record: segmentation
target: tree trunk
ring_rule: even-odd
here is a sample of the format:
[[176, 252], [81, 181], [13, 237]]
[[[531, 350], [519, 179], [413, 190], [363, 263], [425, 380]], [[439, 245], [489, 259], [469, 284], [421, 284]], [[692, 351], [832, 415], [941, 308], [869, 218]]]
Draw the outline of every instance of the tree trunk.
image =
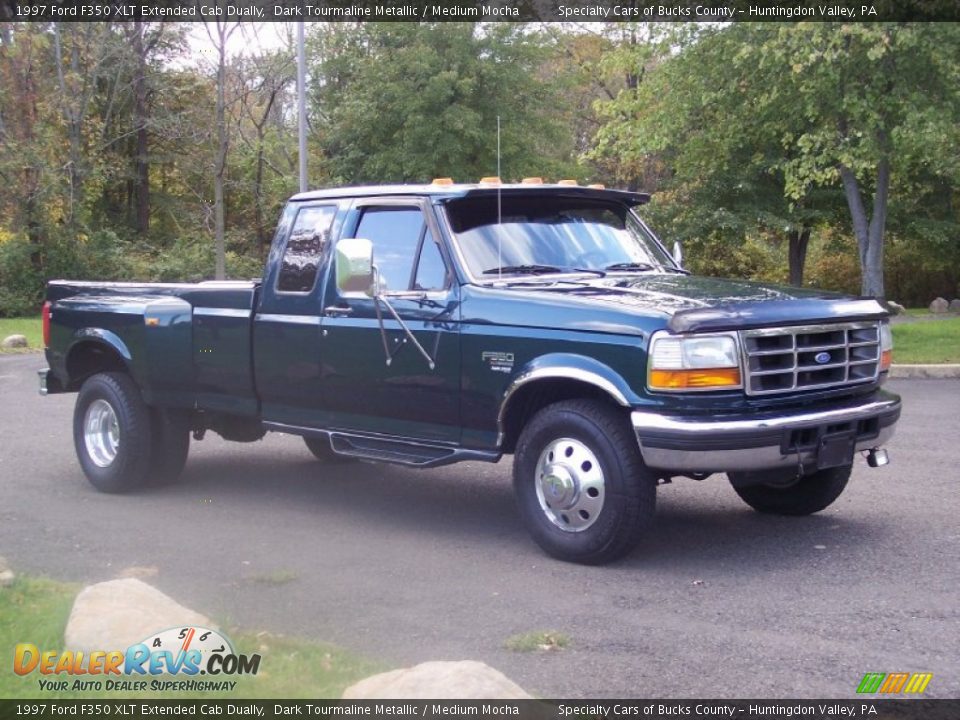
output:
[[809, 227], [804, 226], [802, 229], [789, 232], [789, 281], [792, 286], [802, 286], [806, 259], [811, 230]]
[[264, 220], [263, 197], [263, 181], [264, 159], [263, 137], [262, 131], [258, 130], [257, 161], [254, 192], [255, 200], [255, 221], [257, 230], [258, 248], [258, 254], [261, 259], [265, 258], [267, 243], [267, 233]]
[[218, 21], [217, 28], [219, 34], [216, 103], [217, 147], [216, 165], [214, 181], [215, 207], [215, 279], [225, 279], [225, 220], [224, 197], [224, 180], [228, 147], [225, 113], [225, 92], [226, 70], [225, 56], [226, 50], [226, 36], [225, 29]]
[[[83, 111], [77, 105], [76, 89], [73, 82], [67, 88], [66, 75], [62, 49], [61, 22], [53, 23], [54, 55], [58, 84], [60, 92], [60, 106], [67, 132], [69, 148], [67, 167], [67, 175], [69, 194], [66, 203], [65, 221], [68, 226], [72, 226], [76, 218], [75, 210], [78, 204], [82, 204], [84, 176], [82, 166], [84, 162], [82, 148], [82, 129]], [[75, 77], [79, 71], [78, 39], [74, 37], [71, 49], [71, 77]]]
[[883, 157], [878, 164], [877, 185], [873, 201], [873, 217], [868, 219], [858, 182], [853, 172], [845, 166], [840, 166], [839, 170], [850, 212], [854, 233], [857, 240], [862, 275], [861, 295], [884, 299], [883, 264], [883, 246], [890, 173], [889, 158]]
[[133, 122], [136, 133], [135, 146], [135, 201], [136, 205], [135, 226], [137, 233], [143, 235], [148, 232], [150, 220], [150, 190], [148, 148], [147, 111], [146, 52], [143, 41], [144, 27], [142, 21], [136, 19], [134, 23], [133, 40], [134, 53], [136, 57], [136, 68], [133, 82], [134, 92]]

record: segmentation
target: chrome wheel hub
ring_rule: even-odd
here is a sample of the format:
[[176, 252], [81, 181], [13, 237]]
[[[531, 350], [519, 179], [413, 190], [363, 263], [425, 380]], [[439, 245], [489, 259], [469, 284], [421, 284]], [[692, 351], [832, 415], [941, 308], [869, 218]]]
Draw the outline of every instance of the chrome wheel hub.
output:
[[560, 529], [570, 532], [579, 532], [587, 529], [596, 522], [603, 507], [605, 490], [604, 476], [598, 459], [588, 447], [579, 441], [569, 438], [560, 438], [547, 445], [538, 460], [536, 474], [536, 492], [541, 509], [549, 520]]
[[104, 400], [98, 398], [87, 408], [84, 420], [84, 440], [87, 453], [91, 460], [99, 467], [108, 467], [115, 460], [120, 442], [120, 434], [119, 425], [116, 414], [112, 406]]

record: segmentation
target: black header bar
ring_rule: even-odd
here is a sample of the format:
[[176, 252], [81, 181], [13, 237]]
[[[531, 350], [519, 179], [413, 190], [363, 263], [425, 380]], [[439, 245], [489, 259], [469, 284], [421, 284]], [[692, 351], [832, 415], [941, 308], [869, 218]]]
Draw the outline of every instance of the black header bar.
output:
[[160, 717], [193, 720], [216, 718], [304, 718], [318, 720], [337, 718], [388, 718], [392, 720], [450, 720], [515, 718], [519, 720], [724, 720], [956, 720], [960, 715], [960, 700], [886, 699], [866, 696], [855, 700], [657, 700], [650, 699], [610, 700], [487, 700], [373, 700], [367, 701], [331, 700], [229, 700], [207, 699], [160, 700], [119, 699], [79, 700], [0, 700], [0, 720], [32, 718], [131, 718]]
[[333, 22], [382, 21], [434, 22], [439, 21], [639, 22], [662, 21], [742, 22], [841, 21], [872, 22], [960, 21], [960, 1], [952, 0], [799, 0], [795, 2], [764, 0], [706, 0], [674, 2], [667, 0], [156, 0], [140, 2], [125, 0], [0, 0], [0, 20], [49, 22], [130, 21], [199, 21], [220, 19], [265, 22], [280, 21]]

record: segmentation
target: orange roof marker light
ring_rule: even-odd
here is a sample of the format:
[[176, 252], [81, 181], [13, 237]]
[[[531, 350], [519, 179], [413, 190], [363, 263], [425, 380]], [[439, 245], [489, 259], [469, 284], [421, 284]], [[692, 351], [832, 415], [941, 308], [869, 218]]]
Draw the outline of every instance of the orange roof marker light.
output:
[[502, 184], [500, 177], [494, 176], [490, 176], [488, 177], [484, 177], [480, 179], [479, 184], [484, 185], [498, 185]]
[[573, 179], [562, 179], [557, 182], [558, 185], [565, 186], [578, 186], [578, 182]]
[[596, 184], [589, 184], [587, 187], [591, 189], [604, 190], [606, 189], [604, 184], [594, 183]]
[[441, 186], [450, 186], [454, 184], [453, 179], [448, 177], [443, 177], [441, 178], [434, 178], [432, 181], [432, 185]]
[[527, 185], [540, 185], [544, 184], [543, 178], [539, 177], [526, 177], [522, 179], [521, 183]]

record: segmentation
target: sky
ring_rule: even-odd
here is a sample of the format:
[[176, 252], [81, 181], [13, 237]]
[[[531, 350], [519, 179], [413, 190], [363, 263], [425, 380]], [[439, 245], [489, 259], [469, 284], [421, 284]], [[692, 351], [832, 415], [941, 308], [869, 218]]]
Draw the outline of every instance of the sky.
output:
[[[255, 53], [259, 50], [278, 49], [286, 45], [288, 36], [295, 41], [296, 33], [296, 22], [272, 22], [268, 23], [240, 22], [237, 30], [233, 32], [227, 44], [227, 56], [232, 57], [239, 55]], [[202, 65], [216, 62], [216, 50], [207, 33], [207, 27], [203, 22], [190, 23], [189, 42], [191, 52], [190, 57], [184, 59], [186, 65]], [[312, 23], [306, 23], [307, 27]]]

